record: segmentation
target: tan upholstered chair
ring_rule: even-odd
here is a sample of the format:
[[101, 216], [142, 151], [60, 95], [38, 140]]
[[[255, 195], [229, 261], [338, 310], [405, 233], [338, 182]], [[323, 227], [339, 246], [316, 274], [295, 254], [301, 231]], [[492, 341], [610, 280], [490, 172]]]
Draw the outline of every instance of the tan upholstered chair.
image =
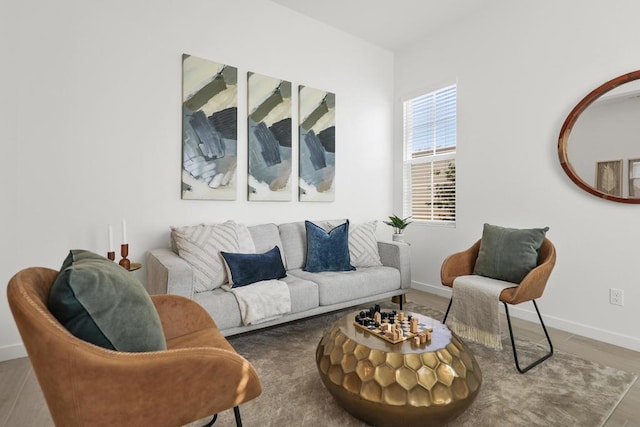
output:
[[182, 297], [166, 295], [151, 296], [161, 320], [168, 347], [165, 351], [138, 353], [119, 352], [105, 349], [83, 341], [70, 334], [50, 313], [46, 304], [50, 288], [57, 275], [57, 271], [44, 268], [29, 268], [19, 272], [10, 280], [7, 290], [9, 304], [38, 380], [55, 424], [61, 426], [180, 426], [234, 407], [237, 425], [241, 425], [238, 405], [261, 395], [261, 384], [256, 372], [249, 362], [238, 354], [219, 332], [214, 321], [197, 303]]
[[[551, 241], [545, 238], [539, 251], [538, 258], [538, 265], [525, 276], [521, 283], [505, 289], [501, 293], [499, 299], [504, 304], [516, 368], [522, 374], [552, 356], [553, 352], [553, 346], [537, 305], [536, 299], [541, 297], [547, 282], [556, 262], [556, 253], [555, 248]], [[529, 365], [521, 368], [519, 362], [508, 308], [508, 304], [515, 305], [528, 301], [532, 301], [549, 345], [549, 352]], [[441, 281], [443, 285], [452, 288], [455, 277], [473, 274], [475, 263], [479, 253], [481, 240], [478, 240], [473, 246], [466, 250], [449, 256], [444, 261], [441, 268]], [[452, 301], [451, 298], [442, 323], [446, 321]]]

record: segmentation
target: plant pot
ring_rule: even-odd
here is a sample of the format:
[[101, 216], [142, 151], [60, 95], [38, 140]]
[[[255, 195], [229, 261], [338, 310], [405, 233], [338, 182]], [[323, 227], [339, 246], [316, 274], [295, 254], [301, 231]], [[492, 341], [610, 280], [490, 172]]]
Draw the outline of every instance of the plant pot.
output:
[[401, 233], [394, 233], [392, 237], [392, 240], [396, 242], [400, 242], [404, 243], [405, 242], [404, 235]]

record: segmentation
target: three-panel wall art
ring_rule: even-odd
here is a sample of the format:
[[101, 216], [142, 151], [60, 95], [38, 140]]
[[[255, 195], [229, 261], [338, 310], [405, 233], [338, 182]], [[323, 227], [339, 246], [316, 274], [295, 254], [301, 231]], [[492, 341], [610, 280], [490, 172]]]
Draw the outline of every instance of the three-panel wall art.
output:
[[[292, 173], [298, 171], [298, 201], [333, 201], [335, 197], [335, 93], [299, 85], [296, 94], [290, 81], [251, 72], [247, 73], [246, 88], [247, 96], [246, 113], [246, 140], [238, 140], [238, 69], [232, 66], [185, 54], [182, 58], [182, 122], [183, 126], [182, 155], [182, 199], [205, 200], [236, 200], [238, 180], [237, 173], [239, 161], [247, 165], [247, 200], [252, 201], [291, 201], [292, 194]], [[298, 111], [298, 136], [294, 137], [292, 113], [297, 105]], [[238, 157], [238, 144], [245, 147], [243, 158]], [[297, 158], [292, 154], [297, 143]]]

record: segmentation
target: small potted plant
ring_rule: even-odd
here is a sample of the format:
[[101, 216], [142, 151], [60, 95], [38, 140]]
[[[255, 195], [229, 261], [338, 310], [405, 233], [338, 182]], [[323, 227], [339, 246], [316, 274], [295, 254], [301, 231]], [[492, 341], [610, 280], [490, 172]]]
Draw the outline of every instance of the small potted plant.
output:
[[389, 216], [389, 221], [384, 221], [384, 223], [392, 227], [394, 230], [393, 240], [395, 241], [404, 242], [404, 238], [403, 234], [404, 230], [408, 225], [412, 223], [412, 221], [409, 221], [410, 216], [403, 219], [394, 214], [395, 215]]

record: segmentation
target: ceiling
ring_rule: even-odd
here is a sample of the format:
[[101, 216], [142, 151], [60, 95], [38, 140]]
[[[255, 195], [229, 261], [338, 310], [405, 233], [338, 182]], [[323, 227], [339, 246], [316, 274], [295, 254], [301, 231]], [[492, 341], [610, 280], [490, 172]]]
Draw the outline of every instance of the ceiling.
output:
[[475, 13], [495, 1], [492, 0], [340, 0], [270, 0], [278, 4], [392, 51], [399, 50], [427, 37], [432, 33], [464, 17]]

